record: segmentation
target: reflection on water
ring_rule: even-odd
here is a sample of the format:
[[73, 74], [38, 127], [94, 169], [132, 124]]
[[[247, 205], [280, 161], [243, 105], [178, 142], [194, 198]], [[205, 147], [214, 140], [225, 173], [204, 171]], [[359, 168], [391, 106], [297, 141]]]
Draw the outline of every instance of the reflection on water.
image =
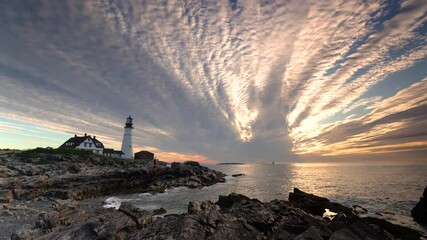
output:
[[209, 167], [223, 172], [230, 176], [237, 173], [243, 173], [247, 176], [237, 178], [227, 177], [227, 182], [218, 184], [202, 189], [194, 189], [182, 188], [170, 189], [164, 194], [151, 195], [143, 194], [135, 194], [117, 197], [132, 200], [137, 206], [150, 210], [160, 207], [166, 208], [169, 213], [186, 213], [188, 202], [193, 200], [202, 201], [206, 200], [217, 201], [219, 195], [226, 195], [235, 192], [265, 201], [270, 201], [274, 199], [288, 199], [288, 194], [294, 187], [348, 205], [356, 204], [365, 207], [372, 213], [380, 213], [386, 218], [401, 222], [406, 225], [410, 225], [410, 211], [419, 199], [427, 182], [427, 165], [353, 165], [331, 164], [260, 164], [258, 165], [218, 165]]

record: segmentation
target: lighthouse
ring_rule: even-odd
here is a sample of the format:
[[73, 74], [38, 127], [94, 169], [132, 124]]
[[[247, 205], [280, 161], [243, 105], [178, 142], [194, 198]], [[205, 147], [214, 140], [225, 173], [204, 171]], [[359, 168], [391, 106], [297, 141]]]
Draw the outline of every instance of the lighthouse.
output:
[[124, 132], [121, 150], [124, 153], [123, 158], [129, 159], [133, 159], [133, 155], [132, 138], [132, 133], [133, 125], [131, 116], [129, 116], [126, 120], [126, 121], [124, 129], [125, 129]]

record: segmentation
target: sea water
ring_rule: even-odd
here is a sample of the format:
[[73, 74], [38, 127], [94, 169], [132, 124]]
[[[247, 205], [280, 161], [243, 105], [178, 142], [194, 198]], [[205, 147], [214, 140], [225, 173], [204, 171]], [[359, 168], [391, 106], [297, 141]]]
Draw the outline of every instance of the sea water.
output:
[[[369, 215], [386, 219], [394, 223], [411, 227], [426, 232], [421, 226], [413, 222], [409, 212], [419, 200], [427, 183], [427, 165], [423, 164], [417, 165], [375, 164], [348, 164], [324, 163], [320, 164], [308, 163], [298, 164], [256, 164], [234, 165], [210, 165], [209, 168], [221, 171], [228, 175], [225, 183], [221, 183], [199, 189], [191, 189], [184, 187], [169, 189], [164, 193], [156, 194], [143, 193], [123, 195], [111, 197], [106, 200], [106, 207], [118, 207], [122, 201], [129, 201], [142, 209], [153, 210], [162, 207], [166, 209], [168, 214], [178, 214], [186, 212], [189, 201], [217, 201], [219, 195], [227, 195], [234, 192], [264, 201], [270, 201], [274, 199], [287, 200], [289, 193], [296, 187], [306, 192], [325, 197], [331, 200], [348, 206], [359, 205], [367, 209]], [[244, 173], [244, 177], [231, 177], [231, 174]]]

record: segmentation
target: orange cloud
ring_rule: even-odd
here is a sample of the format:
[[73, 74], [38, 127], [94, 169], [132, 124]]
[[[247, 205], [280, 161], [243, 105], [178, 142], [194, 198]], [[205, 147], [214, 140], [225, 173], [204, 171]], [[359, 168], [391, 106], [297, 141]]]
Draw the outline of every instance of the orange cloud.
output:
[[202, 155], [174, 152], [163, 151], [158, 149], [154, 147], [146, 146], [142, 147], [141, 146], [134, 148], [134, 152], [137, 152], [142, 150], [154, 152], [157, 159], [158, 158], [159, 160], [171, 163], [172, 162], [183, 162], [191, 160], [192, 161], [196, 161], [200, 163], [209, 164], [215, 164], [219, 163], [219, 161], [211, 159], [208, 158]]

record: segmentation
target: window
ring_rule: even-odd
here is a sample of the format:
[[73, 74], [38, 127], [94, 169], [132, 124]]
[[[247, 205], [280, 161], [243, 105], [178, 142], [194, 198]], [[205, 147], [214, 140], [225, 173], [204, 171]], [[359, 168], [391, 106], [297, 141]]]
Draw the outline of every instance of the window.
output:
[[89, 147], [92, 147], [92, 143], [89, 143]]

